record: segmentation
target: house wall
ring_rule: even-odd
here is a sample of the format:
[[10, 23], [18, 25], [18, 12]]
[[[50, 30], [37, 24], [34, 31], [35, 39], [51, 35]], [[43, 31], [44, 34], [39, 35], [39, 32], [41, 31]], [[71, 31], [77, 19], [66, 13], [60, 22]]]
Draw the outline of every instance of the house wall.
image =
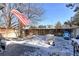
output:
[[3, 37], [15, 38], [17, 37], [17, 31], [13, 29], [10, 29], [0, 28], [0, 35], [1, 33]]
[[74, 37], [78, 37], [76, 36], [79, 35], [79, 28], [75, 28], [74, 30], [73, 28], [73, 33]]
[[75, 27], [77, 28], [72, 28], [72, 33], [71, 31], [72, 37], [76, 38], [77, 36], [78, 34], [79, 36], [79, 27]]
[[76, 36], [79, 35], [79, 28], [77, 28], [76, 31]]

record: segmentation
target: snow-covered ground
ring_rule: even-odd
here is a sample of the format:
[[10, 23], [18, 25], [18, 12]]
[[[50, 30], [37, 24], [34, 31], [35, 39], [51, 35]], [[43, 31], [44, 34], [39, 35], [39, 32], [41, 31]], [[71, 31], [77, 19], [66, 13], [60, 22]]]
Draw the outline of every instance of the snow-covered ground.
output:
[[[27, 40], [19, 41], [6, 41], [7, 46], [8, 45], [12, 43], [22, 44], [22, 45], [38, 48], [36, 49], [29, 49], [29, 51], [26, 50], [24, 53], [25, 54], [20, 54], [22, 55], [28, 56], [26, 55], [33, 56], [72, 56], [73, 54], [73, 48], [71, 44], [71, 40], [65, 40], [64, 38], [60, 37], [56, 37], [52, 35], [47, 35], [43, 36], [41, 35], [37, 35], [32, 38], [31, 39], [25, 38], [23, 38]], [[53, 43], [49, 45], [49, 44], [46, 43], [49, 41], [56, 43], [55, 44], [55, 46], [53, 46]]]
[[38, 35], [34, 36], [34, 37], [30, 39], [26, 38], [23, 38], [26, 40], [20, 41], [14, 41], [16, 40], [12, 41], [14, 40], [8, 41], [6, 41], [6, 45], [8, 45], [12, 43], [15, 43], [27, 45], [36, 47], [40, 46], [41, 47], [46, 47], [47, 48], [51, 46], [48, 44], [47, 45], [48, 40], [52, 42], [49, 43], [52, 43], [51, 45], [52, 45], [54, 40], [55, 40], [54, 36], [52, 35], [40, 36], [42, 35], [38, 36], [40, 35]]

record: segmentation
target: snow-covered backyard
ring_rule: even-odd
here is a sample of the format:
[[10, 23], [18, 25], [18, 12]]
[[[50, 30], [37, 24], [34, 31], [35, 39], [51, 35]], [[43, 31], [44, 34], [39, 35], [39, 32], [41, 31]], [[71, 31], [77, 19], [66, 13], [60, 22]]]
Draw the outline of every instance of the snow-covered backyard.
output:
[[[24, 40], [22, 41], [6, 41], [7, 49], [6, 47], [6, 52], [3, 52], [5, 53], [0, 55], [15, 55], [28, 56], [72, 56], [73, 54], [73, 46], [71, 44], [71, 40], [66, 40], [62, 37], [58, 37], [51, 35], [34, 35], [33, 37], [28, 39], [29, 38], [24, 38]], [[47, 43], [49, 39], [50, 43], [53, 43], [49, 45], [48, 43]], [[56, 45], [53, 45], [54, 44]]]

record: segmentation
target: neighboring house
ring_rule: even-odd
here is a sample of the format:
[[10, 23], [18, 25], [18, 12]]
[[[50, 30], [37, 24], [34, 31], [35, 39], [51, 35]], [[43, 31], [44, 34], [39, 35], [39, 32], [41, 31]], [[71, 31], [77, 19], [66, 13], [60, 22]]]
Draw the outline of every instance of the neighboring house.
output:
[[29, 29], [31, 28], [24, 29], [24, 31], [25, 35], [29, 35], [30, 31], [31, 32], [34, 34], [43, 35], [48, 34], [61, 35], [62, 36], [64, 32], [64, 31], [68, 31], [71, 35], [73, 37], [77, 37], [75, 36], [79, 35], [79, 27], [74, 25], [73, 24], [71, 28], [69, 25], [63, 25], [62, 28], [59, 28], [57, 29], [53, 27], [50, 28], [46, 27], [42, 28], [44, 27], [38, 28], [33, 28]]
[[29, 33], [33, 33], [34, 35], [38, 34], [39, 35], [51, 34], [58, 35], [62, 36], [64, 32], [64, 30], [70, 31], [71, 33], [72, 29], [68, 28], [63, 29], [65, 28], [54, 29], [56, 28], [32, 28], [30, 29], [25, 29], [25, 31], [24, 29], [25, 35], [29, 35]]
[[78, 37], [76, 36], [79, 35], [79, 27], [76, 27], [74, 28], [72, 33], [74, 37]]
[[79, 36], [79, 26], [74, 25], [73, 24], [71, 28], [69, 25], [63, 25], [63, 28], [66, 29], [71, 29], [71, 33], [72, 37], [77, 37], [78, 34]]

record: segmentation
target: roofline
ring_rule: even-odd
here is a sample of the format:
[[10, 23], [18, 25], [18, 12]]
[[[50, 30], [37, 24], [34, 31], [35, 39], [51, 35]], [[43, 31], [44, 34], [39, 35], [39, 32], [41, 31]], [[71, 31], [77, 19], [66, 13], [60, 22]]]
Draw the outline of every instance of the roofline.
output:
[[[59, 29], [74, 29], [79, 28], [79, 26], [75, 27], [71, 27], [67, 28], [56, 28]], [[57, 29], [55, 28], [26, 28], [29, 29]]]

